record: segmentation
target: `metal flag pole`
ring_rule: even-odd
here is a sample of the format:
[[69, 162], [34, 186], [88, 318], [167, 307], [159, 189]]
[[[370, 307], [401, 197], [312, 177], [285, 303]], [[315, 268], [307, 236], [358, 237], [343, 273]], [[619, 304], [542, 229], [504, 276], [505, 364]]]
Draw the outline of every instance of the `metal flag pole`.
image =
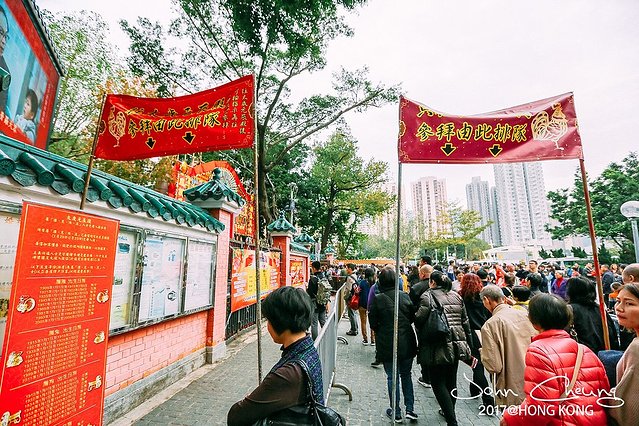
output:
[[398, 356], [398, 326], [399, 304], [399, 297], [401, 277], [400, 272], [400, 240], [401, 218], [401, 205], [402, 171], [402, 163], [398, 162], [397, 212], [396, 241], [396, 283], [394, 304], [393, 341], [392, 379], [391, 396], [391, 415], [395, 416], [396, 408], [396, 395], [398, 383], [397, 384]]
[[262, 323], [260, 277], [260, 262], [261, 258], [260, 245], [260, 225], [259, 180], [259, 159], [258, 150], [259, 138], [257, 134], [257, 90], [254, 86], [254, 113], [255, 117], [254, 122], [254, 171], [255, 223], [255, 260], [256, 282], [256, 316], [257, 338], [257, 349], [258, 385], [262, 380], [262, 342], [261, 329]]
[[599, 300], [600, 313], [602, 322], [604, 342], [606, 351], [610, 349], [610, 339], [608, 331], [607, 317], [603, 291], [602, 278], [600, 272], [600, 268], [598, 256], [596, 238], [589, 193], [585, 165], [583, 158], [579, 159], [586, 208], [593, 256], [594, 270], [597, 285], [597, 289]]
[[89, 160], [87, 171], [85, 179], [85, 183], [81, 198], [79, 210], [84, 210], [84, 208], [89, 187], [91, 175], [94, 164], [95, 156], [95, 152], [97, 145], [98, 138], [100, 131], [100, 121], [102, 117], [104, 107], [106, 98], [106, 93], [102, 95], [100, 111], [98, 116], [92, 145], [91, 154]]

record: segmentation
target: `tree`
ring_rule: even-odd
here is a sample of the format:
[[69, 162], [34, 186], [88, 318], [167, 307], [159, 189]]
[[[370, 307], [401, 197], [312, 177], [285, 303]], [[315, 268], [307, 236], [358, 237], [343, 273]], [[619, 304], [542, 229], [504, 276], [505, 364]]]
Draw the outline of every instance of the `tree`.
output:
[[[395, 259], [396, 252], [397, 219], [395, 215], [392, 222], [391, 231], [387, 237], [372, 235], [366, 236], [362, 242], [359, 252], [359, 258], [384, 258]], [[417, 222], [415, 218], [407, 220], [402, 220], [400, 224], [400, 258], [405, 260], [415, 258], [419, 253], [419, 244], [418, 244], [415, 230], [417, 226]]]
[[579, 258], [584, 258], [582, 259], [588, 258], [588, 255], [585, 250], [579, 247], [577, 247], [573, 246], [570, 250], [571, 250], [572, 256]]
[[[598, 237], [613, 240], [617, 246], [622, 247], [628, 244], [632, 244], [632, 236], [630, 223], [620, 212], [620, 206], [625, 202], [636, 198], [639, 191], [639, 158], [636, 152], [630, 152], [621, 163], [612, 163], [595, 179], [590, 184], [590, 194], [595, 230]], [[559, 226], [547, 227], [553, 238], [562, 239], [567, 236], [589, 234], [582, 184], [580, 175], [577, 171], [573, 187], [549, 192], [548, 197], [550, 201], [551, 217], [559, 222]]]
[[[462, 209], [458, 202], [447, 203], [440, 213], [440, 221], [438, 225], [443, 231], [438, 232], [433, 235], [427, 236], [425, 240], [420, 241], [420, 246], [428, 250], [441, 250], [445, 252], [452, 246], [455, 252], [464, 253], [464, 258], [469, 259], [468, 248], [471, 246], [476, 255], [478, 250], [482, 251], [491, 247], [487, 244], [479, 244], [476, 237], [493, 222], [481, 224], [482, 217], [477, 211]], [[421, 231], [418, 235], [425, 235]]]
[[[53, 123], [54, 129], [49, 149], [59, 155], [83, 163], [88, 163], [103, 95], [110, 93], [126, 94], [143, 97], [154, 96], [156, 89], [139, 78], [130, 75], [115, 53], [113, 47], [106, 41], [108, 26], [98, 14], [91, 12], [64, 14], [52, 14], [44, 10], [43, 15], [58, 53], [65, 69], [65, 75], [61, 80]], [[96, 160], [96, 168], [111, 174], [142, 185], [158, 189], [170, 179], [172, 158], [167, 158], [117, 162], [104, 160]]]
[[602, 243], [598, 250], [598, 256], [599, 264], [605, 264], [609, 265], [613, 263], [612, 254], [605, 245], [606, 244], [602, 242]]
[[543, 248], [539, 251], [539, 255], [542, 259], [546, 259], [552, 257], [552, 254], [548, 252]]
[[349, 136], [342, 133], [334, 133], [327, 142], [318, 145], [314, 150], [314, 158], [308, 179], [302, 190], [304, 195], [299, 204], [299, 223], [301, 227], [319, 233], [322, 250], [332, 241], [339, 241], [340, 256], [353, 252], [356, 245], [357, 236], [355, 232], [358, 224], [366, 217], [374, 217], [390, 208], [394, 198], [380, 189], [380, 184], [386, 181], [387, 163], [373, 160], [366, 162], [357, 156], [357, 147], [355, 141]]
[[[158, 94], [163, 96], [190, 93], [236, 79], [252, 72], [256, 79], [257, 103], [257, 124], [256, 147], [259, 157], [258, 163], [260, 215], [268, 221], [274, 219], [277, 209], [277, 194], [284, 191], [278, 187], [273, 176], [294, 148], [308, 143], [310, 137], [340, 121], [350, 111], [361, 112], [396, 99], [397, 88], [374, 84], [366, 78], [366, 69], [351, 71], [342, 70], [334, 76], [333, 89], [330, 94], [308, 96], [297, 102], [292, 101], [290, 85], [296, 77], [322, 69], [325, 65], [324, 55], [328, 42], [339, 36], [352, 34], [339, 13], [339, 7], [350, 9], [363, 2], [354, 0], [275, 1], [221, 0], [176, 0], [178, 14], [167, 30], [140, 17], [136, 26], [122, 20], [121, 26], [131, 39], [130, 67], [136, 75], [143, 76], [158, 88]], [[241, 153], [229, 151], [217, 155], [244, 169], [239, 171], [241, 176], [251, 176], [253, 164], [248, 152]], [[171, 38], [179, 39], [179, 43], [172, 43]]]
[[100, 15], [88, 11], [66, 14], [53, 14], [45, 10], [42, 14], [66, 74], [61, 78], [53, 121], [53, 130], [50, 149], [61, 156], [86, 163], [92, 135], [86, 128], [95, 122], [100, 106], [99, 86], [104, 84], [108, 78], [121, 68], [112, 47], [107, 42], [108, 27]]
[[551, 251], [550, 251], [553, 258], [560, 258], [565, 257], [565, 255], [563, 249], [559, 248], [560, 249], [551, 249]]

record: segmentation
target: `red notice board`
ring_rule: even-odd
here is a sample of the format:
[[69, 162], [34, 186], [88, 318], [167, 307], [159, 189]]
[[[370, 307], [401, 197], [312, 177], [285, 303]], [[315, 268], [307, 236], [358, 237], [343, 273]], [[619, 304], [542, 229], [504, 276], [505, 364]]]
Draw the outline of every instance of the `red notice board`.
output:
[[41, 425], [61, 424], [79, 426], [100, 425], [102, 421], [108, 332], [115, 253], [119, 227], [118, 221], [79, 212], [25, 202], [23, 206], [12, 289], [0, 370], [0, 424]]

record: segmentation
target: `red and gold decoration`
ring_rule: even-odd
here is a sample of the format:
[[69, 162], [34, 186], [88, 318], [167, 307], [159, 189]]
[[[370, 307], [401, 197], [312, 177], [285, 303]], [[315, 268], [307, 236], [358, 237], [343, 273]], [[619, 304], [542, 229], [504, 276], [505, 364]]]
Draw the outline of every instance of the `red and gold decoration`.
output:
[[489, 113], [472, 116], [459, 116], [442, 113], [421, 104], [402, 97], [400, 101], [400, 126], [398, 146], [399, 162], [404, 163], [497, 163], [565, 159], [583, 159], [583, 155], [572, 92], [562, 95]]
[[[233, 249], [231, 284], [231, 313], [256, 303], [256, 273], [255, 250], [243, 249]], [[281, 262], [281, 252], [261, 252], [260, 265], [260, 287], [261, 299], [263, 299], [270, 293], [280, 286]]]
[[254, 122], [254, 77], [249, 75], [221, 86], [191, 95], [172, 98], [141, 98], [123, 95], [107, 94], [101, 116], [99, 131], [94, 157], [111, 160], [131, 160], [199, 152], [246, 148], [252, 147], [255, 133]]
[[238, 193], [246, 202], [239, 213], [235, 216], [233, 228], [235, 235], [253, 237], [255, 234], [255, 204], [254, 195], [247, 192], [237, 173], [230, 163], [223, 161], [214, 161], [197, 164], [192, 166], [185, 162], [180, 161], [176, 161], [173, 171], [173, 181], [169, 186], [168, 191], [168, 195], [179, 200], [185, 201], [183, 193], [186, 190], [209, 181], [215, 168], [219, 168], [222, 172], [221, 177], [227, 185]]
[[3, 413], [2, 424], [16, 423], [38, 425], [67, 424], [102, 424], [111, 294], [119, 226], [118, 221], [79, 212], [25, 202], [23, 206], [12, 289], [0, 367], [0, 413]]

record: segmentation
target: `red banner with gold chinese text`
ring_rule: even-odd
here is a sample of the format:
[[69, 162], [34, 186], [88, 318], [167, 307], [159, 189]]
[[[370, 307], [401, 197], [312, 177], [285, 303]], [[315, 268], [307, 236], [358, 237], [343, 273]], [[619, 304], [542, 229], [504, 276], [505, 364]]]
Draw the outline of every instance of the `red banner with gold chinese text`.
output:
[[130, 160], [179, 154], [246, 148], [250, 148], [253, 144], [255, 131], [254, 118], [254, 77], [249, 75], [216, 88], [190, 95], [172, 98], [141, 98], [123, 95], [107, 95], [101, 115], [99, 133], [94, 157], [111, 160]]
[[572, 92], [562, 95], [485, 114], [470, 116], [458, 116], [445, 114], [405, 98], [400, 98], [400, 127], [398, 143], [399, 162], [404, 163], [494, 163], [517, 162], [562, 159], [582, 159], [583, 155]]

